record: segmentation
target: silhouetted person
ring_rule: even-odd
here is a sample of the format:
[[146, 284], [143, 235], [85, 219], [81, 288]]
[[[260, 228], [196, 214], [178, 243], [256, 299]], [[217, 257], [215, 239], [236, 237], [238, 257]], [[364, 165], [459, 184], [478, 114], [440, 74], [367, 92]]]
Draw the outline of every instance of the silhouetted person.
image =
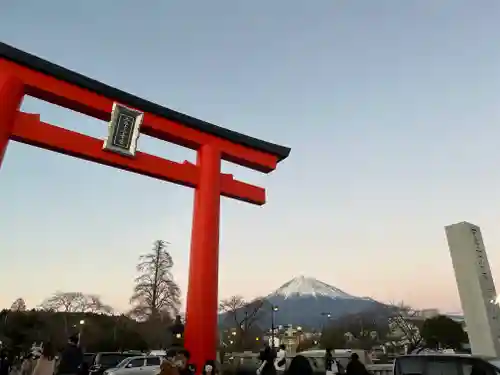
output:
[[337, 361], [333, 356], [331, 348], [327, 348], [325, 352], [325, 356], [324, 359], [325, 365], [326, 375], [335, 375], [340, 373], [340, 365]]
[[9, 375], [11, 364], [7, 351], [3, 350], [0, 353], [0, 375]]
[[275, 357], [274, 352], [271, 348], [270, 346], [266, 345], [264, 349], [260, 354], [260, 359], [261, 363], [259, 368], [256, 372], [260, 375], [274, 375], [276, 374], [276, 370], [274, 365], [274, 361]]
[[68, 341], [66, 348], [62, 351], [60, 360], [59, 365], [57, 369], [57, 375], [76, 375], [80, 373], [84, 357], [81, 349], [78, 345], [78, 341], [79, 341], [77, 336], [71, 336]]
[[346, 367], [346, 375], [369, 375], [369, 373], [363, 363], [361, 363], [359, 359], [359, 355], [357, 353], [353, 353], [351, 356], [350, 360]]
[[301, 355], [296, 355], [291, 361], [288, 370], [286, 371], [286, 375], [311, 375], [313, 374], [313, 370], [309, 361], [307, 358]]

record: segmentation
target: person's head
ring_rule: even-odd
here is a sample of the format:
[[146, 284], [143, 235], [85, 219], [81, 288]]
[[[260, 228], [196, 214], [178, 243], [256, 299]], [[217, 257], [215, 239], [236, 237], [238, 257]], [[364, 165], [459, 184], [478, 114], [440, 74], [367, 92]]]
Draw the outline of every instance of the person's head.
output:
[[78, 337], [77, 335], [73, 335], [69, 337], [68, 342], [71, 345], [77, 346], [79, 341]]
[[175, 358], [175, 362], [176, 366], [183, 369], [187, 367], [190, 357], [190, 353], [189, 351], [185, 349], [182, 349], [178, 351]]
[[313, 374], [313, 370], [308, 359], [305, 357], [301, 355], [296, 355], [292, 360], [288, 369], [287, 374], [288, 375], [311, 375]]
[[203, 375], [214, 374], [216, 373], [216, 368], [215, 361], [211, 360], [207, 360], [203, 368], [202, 373]]
[[166, 359], [169, 361], [173, 362], [177, 354], [177, 350], [173, 349], [169, 349], [166, 354]]
[[272, 350], [270, 346], [268, 345], [267, 344], [264, 348], [264, 354], [266, 355], [270, 355], [272, 354]]
[[43, 357], [49, 360], [53, 360], [55, 355], [55, 351], [52, 344], [49, 342], [43, 344], [42, 353], [41, 353]]
[[351, 361], [359, 361], [359, 355], [356, 353], [352, 353], [350, 357]]
[[286, 350], [286, 346], [283, 344], [282, 343], [279, 347], [280, 350]]
[[332, 354], [332, 348], [328, 347], [324, 350], [326, 350], [326, 354]]

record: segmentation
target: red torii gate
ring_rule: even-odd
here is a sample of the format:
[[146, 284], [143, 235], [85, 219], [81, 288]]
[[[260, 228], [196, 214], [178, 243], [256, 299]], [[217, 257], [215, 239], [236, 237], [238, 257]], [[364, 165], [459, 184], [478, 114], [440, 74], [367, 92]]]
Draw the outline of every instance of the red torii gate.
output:
[[[195, 194], [186, 313], [185, 345], [190, 350], [193, 362], [199, 371], [205, 361], [216, 357], [217, 318], [218, 308], [218, 270], [220, 195], [258, 205], [265, 204], [265, 189], [234, 179], [232, 175], [221, 173], [221, 160], [226, 160], [245, 167], [265, 173], [273, 171], [278, 163], [289, 155], [290, 148], [273, 144], [214, 125], [158, 105], [114, 88], [4, 44], [0, 42], [0, 168], [9, 140], [12, 140], [120, 169], [195, 188]], [[110, 121], [110, 136], [115, 135], [112, 149], [104, 147], [101, 140], [40, 121], [40, 115], [21, 112], [20, 107], [25, 94], [106, 121]], [[197, 151], [197, 164], [178, 163], [141, 152], [134, 152], [139, 131], [147, 135]], [[124, 111], [125, 121], [118, 120], [120, 110]]]

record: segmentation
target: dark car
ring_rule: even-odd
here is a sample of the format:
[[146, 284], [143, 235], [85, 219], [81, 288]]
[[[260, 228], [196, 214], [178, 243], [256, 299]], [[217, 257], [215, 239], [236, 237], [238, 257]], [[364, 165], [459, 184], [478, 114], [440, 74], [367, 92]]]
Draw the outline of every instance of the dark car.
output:
[[104, 371], [108, 369], [113, 368], [119, 363], [125, 359], [130, 357], [143, 355], [141, 352], [100, 352], [95, 354], [90, 362], [89, 375], [103, 375]]
[[500, 375], [500, 368], [497, 366], [498, 362], [493, 359], [484, 358], [465, 354], [452, 354], [430, 353], [426, 354], [405, 355], [396, 358], [394, 364], [394, 375], [436, 374], [437, 375], [443, 374], [448, 375]]

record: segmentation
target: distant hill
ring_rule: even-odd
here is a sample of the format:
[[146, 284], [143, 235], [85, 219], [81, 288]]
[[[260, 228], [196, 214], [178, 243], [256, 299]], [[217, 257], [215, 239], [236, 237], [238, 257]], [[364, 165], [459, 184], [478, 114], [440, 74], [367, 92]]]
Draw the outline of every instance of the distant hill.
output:
[[[386, 310], [386, 306], [368, 297], [357, 297], [349, 294], [337, 288], [311, 277], [299, 276], [285, 283], [265, 298], [269, 302], [269, 306], [274, 305], [279, 309], [275, 314], [275, 325], [285, 325], [302, 326], [312, 328], [321, 328], [329, 319], [334, 320], [349, 315], [371, 311], [375, 314]], [[267, 307], [268, 311], [263, 311], [258, 323], [263, 329], [271, 326], [271, 310]], [[225, 320], [223, 315], [221, 321]]]

